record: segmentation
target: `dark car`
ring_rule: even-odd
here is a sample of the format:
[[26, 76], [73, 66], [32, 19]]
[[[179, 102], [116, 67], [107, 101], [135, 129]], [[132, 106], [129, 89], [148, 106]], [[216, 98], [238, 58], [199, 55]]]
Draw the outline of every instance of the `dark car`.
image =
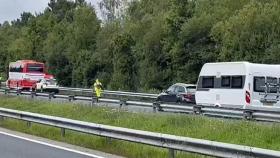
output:
[[166, 102], [183, 103], [195, 103], [195, 99], [196, 85], [192, 84], [177, 83], [171, 86], [165, 91], [164, 91], [157, 97], [157, 101], [162, 102]]

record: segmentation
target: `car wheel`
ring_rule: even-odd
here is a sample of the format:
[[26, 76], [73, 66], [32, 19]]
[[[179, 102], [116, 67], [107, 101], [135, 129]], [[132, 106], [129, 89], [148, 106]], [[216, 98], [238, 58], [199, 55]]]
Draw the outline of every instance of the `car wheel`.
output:
[[181, 104], [183, 101], [181, 97], [178, 97], [176, 101], [177, 104]]
[[177, 100], [176, 103], [177, 104], [181, 104], [182, 103], [181, 100]]

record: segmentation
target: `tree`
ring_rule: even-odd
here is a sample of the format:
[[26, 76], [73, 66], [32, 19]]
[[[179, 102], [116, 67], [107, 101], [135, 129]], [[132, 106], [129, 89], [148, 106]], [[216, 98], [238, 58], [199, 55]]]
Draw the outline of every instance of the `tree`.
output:
[[13, 23], [11, 24], [18, 26], [26, 26], [31, 19], [35, 17], [29, 12], [24, 12], [21, 14], [21, 18], [11, 22]]
[[108, 22], [111, 22], [117, 19], [117, 18], [121, 18], [124, 14], [126, 9], [129, 4], [129, 0], [103, 0], [99, 3], [99, 7], [101, 11], [103, 19]]
[[102, 80], [103, 86], [107, 87], [110, 83], [112, 79], [113, 67], [113, 54], [112, 50], [110, 46], [114, 41], [115, 38], [119, 35], [121, 30], [121, 26], [119, 21], [109, 23], [105, 23], [98, 33], [96, 39], [96, 53], [93, 54], [93, 58], [95, 59], [96, 69], [96, 78], [98, 78]]
[[239, 10], [238, 13], [230, 18], [220, 22], [216, 24], [212, 31], [213, 38], [221, 45], [221, 50], [219, 54], [219, 58], [224, 61], [228, 61], [245, 60], [253, 62], [264, 63], [262, 62], [271, 63], [272, 60], [274, 63], [279, 63], [280, 59], [274, 58], [279, 56], [279, 34], [280, 30], [278, 26], [280, 22], [279, 18], [276, 18], [280, 13], [279, 9], [280, 5], [279, 1], [273, 0], [275, 1], [253, 1], [249, 3]]
[[135, 82], [135, 66], [134, 68], [135, 58], [134, 60], [132, 49], [131, 49], [134, 44], [134, 42], [130, 35], [126, 34], [124, 34], [116, 37], [112, 46], [113, 50], [113, 72], [112, 77], [111, 88], [117, 90], [119, 89], [124, 90], [131, 90], [136, 89]]
[[69, 31], [67, 35], [68, 40], [70, 44], [68, 48], [70, 61], [73, 65], [72, 78], [72, 86], [90, 86], [92, 83], [96, 74], [95, 69], [95, 59], [93, 58], [96, 47], [96, 35], [98, 34], [100, 27], [100, 22], [96, 16], [94, 8], [87, 6], [80, 6], [75, 10], [72, 24], [69, 27]]
[[23, 12], [20, 18], [11, 22], [4, 22], [0, 27], [0, 73], [6, 74], [9, 62], [19, 59], [33, 59], [46, 62], [50, 73], [54, 74], [61, 85], [70, 86], [89, 87], [97, 77], [104, 83], [105, 88], [114, 89], [146, 91], [152, 89], [162, 89], [176, 82], [195, 83], [203, 63], [221, 61], [237, 61], [244, 60], [263, 63], [280, 63], [280, 28], [280, 2], [276, 0], [168, 0], [102, 0], [100, 6], [104, 16], [103, 21], [99, 20], [93, 7], [84, 0], [50, 0], [48, 7], [41, 13], [34, 15]]

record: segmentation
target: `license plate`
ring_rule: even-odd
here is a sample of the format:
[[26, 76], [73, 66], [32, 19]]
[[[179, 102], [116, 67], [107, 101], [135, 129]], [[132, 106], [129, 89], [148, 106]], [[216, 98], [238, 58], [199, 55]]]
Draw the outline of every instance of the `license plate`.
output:
[[264, 106], [273, 106], [273, 103], [265, 103]]

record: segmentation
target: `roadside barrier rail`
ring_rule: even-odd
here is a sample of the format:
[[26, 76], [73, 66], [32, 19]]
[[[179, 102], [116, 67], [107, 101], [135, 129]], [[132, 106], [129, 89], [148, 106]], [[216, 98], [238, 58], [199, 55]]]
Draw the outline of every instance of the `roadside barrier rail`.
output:
[[[156, 99], [158, 95], [159, 94], [143, 93], [128, 92], [120, 91], [115, 91], [103, 90], [102, 92], [103, 94], [112, 95], [121, 96], [134, 97], [147, 98]], [[93, 89], [76, 88], [63, 87], [59, 87], [59, 90], [67, 91], [78, 92], [83, 92], [92, 93], [93, 91]]]
[[69, 95], [62, 95], [51, 93], [39, 93], [27, 91], [12, 90], [6, 89], [0, 89], [3, 93], [8, 94], [10, 93], [18, 95], [29, 95], [33, 98], [38, 96], [48, 98], [49, 100], [56, 99], [65, 99], [69, 101], [87, 101], [91, 103], [91, 106], [93, 106], [97, 103], [107, 103], [118, 106], [120, 108], [128, 106], [136, 106], [142, 108], [152, 108], [151, 111], [156, 112], [163, 112], [184, 113], [196, 115], [202, 115], [214, 117], [230, 118], [239, 119], [243, 119], [257, 121], [273, 122], [280, 123], [280, 107], [271, 107], [267, 108], [250, 106], [246, 107], [246, 109], [240, 108], [219, 107], [209, 106], [202, 106], [191, 104], [169, 104], [157, 102], [132, 101], [124, 99], [115, 99], [101, 98], [81, 96]]
[[213, 141], [192, 138], [172, 135], [153, 132], [144, 131], [112, 126], [86, 122], [69, 119], [64, 118], [26, 112], [15, 110], [0, 108], [0, 116], [25, 121], [26, 121], [29, 128], [32, 123], [36, 123], [56, 127], [61, 128], [61, 135], [65, 137], [66, 130], [71, 130], [84, 133], [98, 136], [105, 137], [137, 143], [149, 145], [169, 149], [169, 158], [173, 158], [177, 155], [175, 151], [182, 151], [217, 157], [234, 158], [246, 157], [247, 158], [253, 158], [257, 157], [264, 158], [270, 157], [271, 158], [280, 158], [280, 151], [277, 151], [253, 147], [232, 144]]

